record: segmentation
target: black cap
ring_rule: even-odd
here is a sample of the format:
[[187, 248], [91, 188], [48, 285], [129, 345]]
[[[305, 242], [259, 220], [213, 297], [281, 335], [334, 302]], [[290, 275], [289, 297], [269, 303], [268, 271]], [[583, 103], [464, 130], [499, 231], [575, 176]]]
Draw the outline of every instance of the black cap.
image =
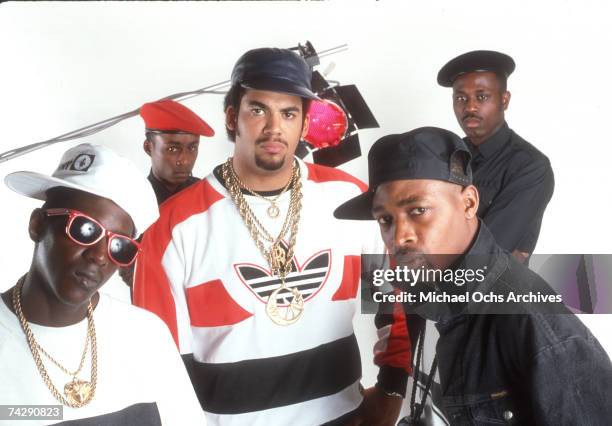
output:
[[451, 60], [442, 67], [439, 72], [437, 78], [438, 85], [451, 88], [456, 78], [465, 73], [483, 71], [490, 71], [507, 77], [515, 70], [515, 62], [510, 56], [496, 51], [480, 50], [469, 52], [461, 55]]
[[312, 70], [303, 58], [291, 50], [275, 48], [259, 48], [248, 51], [239, 58], [234, 67], [231, 77], [232, 86], [238, 84], [246, 88], [279, 92], [311, 99], [319, 99], [312, 91], [311, 84]]
[[[335, 218], [344, 219], [369, 220], [373, 219], [371, 212], [373, 197], [378, 186], [386, 182], [398, 180], [421, 179], [441, 180], [465, 186], [472, 183], [472, 174], [469, 162], [471, 155], [467, 147], [461, 138], [452, 132], [440, 128], [430, 127], [423, 127], [401, 134], [394, 134], [385, 136], [376, 141], [368, 153], [369, 190], [339, 206], [334, 212]], [[451, 169], [451, 160], [458, 155], [461, 159], [462, 170]]]

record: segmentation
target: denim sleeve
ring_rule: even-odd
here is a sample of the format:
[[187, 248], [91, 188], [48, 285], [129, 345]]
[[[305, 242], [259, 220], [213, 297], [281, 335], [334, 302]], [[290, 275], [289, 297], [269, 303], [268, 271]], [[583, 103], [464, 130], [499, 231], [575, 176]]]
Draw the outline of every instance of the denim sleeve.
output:
[[592, 335], [572, 337], [549, 346], [536, 354], [529, 372], [525, 392], [532, 405], [533, 423], [540, 425], [575, 425], [608, 426], [612, 420], [612, 365], [608, 356], [597, 340]]

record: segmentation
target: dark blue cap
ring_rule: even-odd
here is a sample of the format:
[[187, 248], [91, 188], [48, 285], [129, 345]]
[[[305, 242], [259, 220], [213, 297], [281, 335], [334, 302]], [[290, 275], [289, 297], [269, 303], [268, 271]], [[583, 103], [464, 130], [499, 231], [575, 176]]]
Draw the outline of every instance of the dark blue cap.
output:
[[445, 87], [452, 87], [455, 79], [464, 74], [471, 72], [487, 71], [494, 72], [507, 78], [515, 69], [515, 62], [510, 56], [496, 51], [480, 50], [476, 50], [460, 55], [446, 63], [440, 70], [437, 77], [438, 84]]
[[318, 99], [311, 86], [312, 70], [303, 58], [291, 50], [275, 48], [257, 48], [249, 51], [242, 55], [236, 63], [232, 72], [231, 81], [232, 86], [238, 84], [245, 88], [278, 92], [284, 93], [310, 99]]
[[[469, 163], [471, 156], [470, 152], [461, 138], [452, 132], [444, 129], [432, 127], [423, 127], [401, 134], [394, 134], [385, 136], [376, 141], [369, 152], [368, 157], [369, 191], [349, 200], [337, 208], [334, 212], [335, 218], [363, 220], [373, 219], [371, 212], [373, 197], [378, 186], [384, 183], [398, 180], [425, 179], [440, 180], [464, 186], [472, 184], [472, 172]], [[459, 157], [459, 161], [453, 162], [454, 157]]]

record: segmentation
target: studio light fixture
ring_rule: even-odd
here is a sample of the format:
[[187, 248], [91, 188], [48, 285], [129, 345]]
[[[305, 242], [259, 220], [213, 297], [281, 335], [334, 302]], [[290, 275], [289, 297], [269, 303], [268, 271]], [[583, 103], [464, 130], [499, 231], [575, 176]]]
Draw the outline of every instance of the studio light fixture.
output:
[[343, 139], [347, 131], [348, 123], [346, 115], [343, 109], [335, 103], [328, 100], [323, 99], [321, 100], [313, 100], [308, 111], [309, 117], [309, 127], [307, 135], [304, 138], [308, 143], [318, 149], [337, 146]]
[[[312, 152], [314, 163], [335, 167], [361, 156], [361, 151], [358, 130], [369, 128], [378, 128], [379, 124], [359, 91], [355, 85], [340, 85], [338, 81], [328, 80], [318, 71], [313, 71], [311, 83], [313, 90], [323, 101], [313, 101], [309, 110], [310, 118], [309, 125], [313, 128], [299, 145], [296, 154], [302, 158]], [[311, 67], [321, 64], [319, 58], [329, 53], [332, 49], [318, 54], [308, 40], [305, 45], [299, 45], [292, 49], [298, 51]], [[340, 116], [344, 114], [344, 121]]]

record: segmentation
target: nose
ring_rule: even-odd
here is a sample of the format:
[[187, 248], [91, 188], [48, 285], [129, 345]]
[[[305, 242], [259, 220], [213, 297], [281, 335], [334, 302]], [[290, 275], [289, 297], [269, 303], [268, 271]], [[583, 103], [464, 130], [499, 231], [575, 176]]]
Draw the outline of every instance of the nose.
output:
[[86, 247], [84, 254], [85, 258], [89, 261], [101, 267], [105, 266], [111, 261], [108, 257], [108, 237], [106, 236], [95, 244], [91, 246]]
[[272, 113], [267, 116], [266, 125], [265, 130], [264, 128], [264, 133], [270, 135], [278, 135], [281, 131], [280, 127], [281, 123], [280, 114], [278, 113]]
[[181, 166], [186, 163], [185, 151], [181, 150], [178, 155], [176, 159], [176, 164], [177, 166]]
[[475, 99], [475, 98], [472, 97], [467, 99], [465, 106], [465, 110], [469, 112], [476, 112], [477, 110], [477, 103]]
[[415, 244], [417, 240], [416, 233], [413, 225], [407, 220], [403, 219], [396, 222], [393, 238], [393, 242], [395, 250], [409, 247]]

